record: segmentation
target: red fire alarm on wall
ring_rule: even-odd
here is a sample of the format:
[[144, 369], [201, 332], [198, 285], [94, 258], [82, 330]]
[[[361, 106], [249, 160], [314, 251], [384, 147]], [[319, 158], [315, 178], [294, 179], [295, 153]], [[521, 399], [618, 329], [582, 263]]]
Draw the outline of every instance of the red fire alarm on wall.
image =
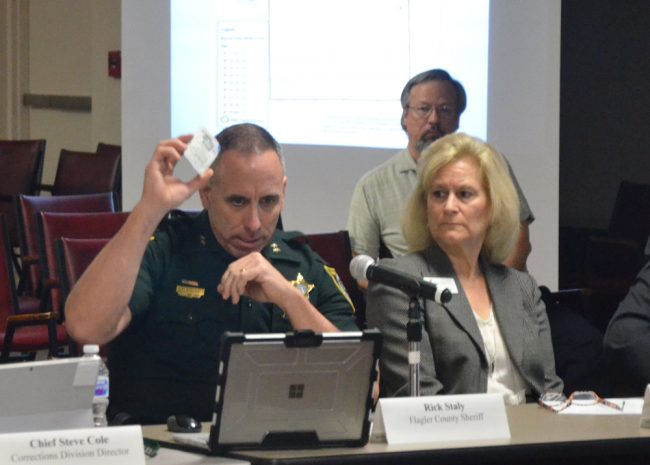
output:
[[118, 51], [108, 51], [108, 76], [118, 79], [122, 78], [121, 77], [121, 53], [118, 49]]

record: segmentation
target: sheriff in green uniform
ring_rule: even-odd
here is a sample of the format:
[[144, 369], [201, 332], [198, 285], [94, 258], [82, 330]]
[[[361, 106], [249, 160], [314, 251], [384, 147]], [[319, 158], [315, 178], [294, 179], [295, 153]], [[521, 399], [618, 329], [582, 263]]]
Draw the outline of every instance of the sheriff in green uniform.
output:
[[[140, 423], [162, 423], [170, 414], [185, 413], [204, 421], [211, 418], [217, 375], [217, 359], [221, 335], [226, 331], [241, 331], [249, 333], [285, 332], [294, 329], [311, 329], [315, 331], [357, 330], [352, 305], [334, 270], [300, 240], [300, 233], [288, 233], [274, 229], [283, 205], [286, 182], [282, 160], [277, 143], [266, 131], [256, 125], [244, 124], [225, 129], [219, 136], [220, 154], [210, 172], [185, 184], [170, 175], [185, 147], [185, 141], [178, 139], [161, 143], [147, 169], [143, 196], [124, 227], [97, 258], [71, 294], [66, 305], [68, 328], [73, 337], [82, 342], [111, 343], [109, 347], [109, 366], [111, 377], [110, 417], [126, 412]], [[205, 209], [197, 218], [171, 221], [151, 235], [160, 216], [197, 189]], [[172, 203], [166, 203], [172, 194], [176, 195]]]
[[[220, 336], [226, 330], [252, 333], [285, 332], [293, 329], [282, 309], [272, 303], [261, 303], [244, 296], [237, 305], [221, 297], [215, 286], [234, 259], [214, 239], [205, 210], [196, 220], [179, 220], [155, 235], [145, 254], [129, 307], [133, 315], [132, 323], [110, 346], [109, 367], [113, 389], [109, 416], [126, 411], [140, 419], [149, 411], [180, 412], [190, 413], [197, 418], [209, 419], [217, 379], [216, 370]], [[310, 249], [297, 240], [301, 233], [290, 233], [277, 230], [261, 253], [289, 281], [299, 288], [319, 311], [341, 330], [358, 330], [349, 310], [351, 305], [344, 290], [339, 287], [335, 273]], [[128, 365], [121, 362], [130, 359]]]

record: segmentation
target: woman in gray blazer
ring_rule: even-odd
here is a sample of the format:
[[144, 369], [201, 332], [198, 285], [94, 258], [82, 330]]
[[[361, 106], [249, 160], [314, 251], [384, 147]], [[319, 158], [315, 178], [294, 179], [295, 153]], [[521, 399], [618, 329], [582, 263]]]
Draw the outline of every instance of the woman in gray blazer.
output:
[[[423, 333], [421, 347], [421, 395], [497, 392], [503, 394], [506, 403], [520, 403], [549, 391], [562, 392], [563, 384], [555, 372], [549, 325], [544, 305], [535, 280], [529, 275], [501, 265], [516, 241], [519, 227], [517, 195], [502, 157], [484, 142], [461, 133], [456, 133], [439, 139], [424, 150], [421, 157], [418, 185], [407, 203], [402, 220], [402, 230], [412, 252], [397, 259], [382, 260], [381, 265], [423, 278], [446, 278], [454, 296], [448, 304], [437, 304], [428, 300], [423, 301]], [[381, 396], [409, 396], [409, 367], [406, 329], [409, 298], [399, 290], [371, 282], [368, 295], [367, 314], [368, 325], [381, 329], [385, 340], [381, 361]]]

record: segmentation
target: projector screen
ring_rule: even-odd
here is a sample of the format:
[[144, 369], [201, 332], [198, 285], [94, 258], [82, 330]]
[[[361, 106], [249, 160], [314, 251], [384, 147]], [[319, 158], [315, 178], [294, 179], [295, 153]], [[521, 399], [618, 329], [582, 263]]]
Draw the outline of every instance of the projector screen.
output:
[[[421, 70], [437, 67], [446, 68], [466, 86], [469, 107], [461, 119], [461, 130], [488, 140], [509, 159], [537, 219], [530, 228], [533, 251], [527, 264], [539, 283], [557, 288], [559, 127], [560, 0], [479, 0], [468, 2], [413, 0], [408, 1], [324, 0], [226, 0], [222, 1], [122, 0], [122, 116], [124, 208], [132, 208], [141, 195], [144, 168], [158, 141], [203, 127], [213, 132], [242, 120], [263, 124], [282, 144], [287, 164], [288, 187], [283, 219], [285, 227], [310, 233], [345, 229], [351, 193], [360, 176], [406, 146], [407, 139], [399, 127], [400, 110], [399, 95], [408, 78]], [[192, 176], [189, 166], [178, 167], [180, 177]], [[200, 208], [196, 195], [182, 208]]]
[[471, 99], [461, 121], [461, 131], [486, 138], [489, 19], [489, 0], [330, 0], [324, 1], [286, 0], [171, 0], [171, 134], [193, 133], [200, 126], [216, 133], [233, 124], [252, 121], [266, 128], [283, 144], [400, 148], [405, 147], [405, 137], [399, 123], [401, 90], [410, 77], [422, 71], [437, 67], [444, 68], [463, 83]]

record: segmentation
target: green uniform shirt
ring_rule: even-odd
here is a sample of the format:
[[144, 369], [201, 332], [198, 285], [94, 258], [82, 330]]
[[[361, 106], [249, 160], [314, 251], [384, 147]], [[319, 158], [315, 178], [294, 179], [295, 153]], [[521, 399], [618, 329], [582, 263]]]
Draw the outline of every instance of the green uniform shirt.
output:
[[[109, 416], [126, 411], [144, 423], [161, 423], [171, 414], [185, 413], [205, 421], [211, 417], [217, 378], [217, 362], [221, 335], [226, 331], [238, 331], [249, 333], [285, 332], [293, 329], [282, 310], [272, 304], [256, 302], [244, 296], [237, 305], [222, 299], [216, 288], [228, 265], [235, 260], [216, 242], [205, 210], [198, 218], [176, 220], [155, 233], [145, 253], [129, 305], [132, 315], [130, 326], [109, 346], [109, 365], [111, 386]], [[334, 271], [299, 239], [302, 234], [277, 231], [261, 253], [289, 280], [296, 280], [300, 273], [307, 284], [314, 284], [308, 298], [317, 309], [341, 330], [357, 330], [351, 304]]]

